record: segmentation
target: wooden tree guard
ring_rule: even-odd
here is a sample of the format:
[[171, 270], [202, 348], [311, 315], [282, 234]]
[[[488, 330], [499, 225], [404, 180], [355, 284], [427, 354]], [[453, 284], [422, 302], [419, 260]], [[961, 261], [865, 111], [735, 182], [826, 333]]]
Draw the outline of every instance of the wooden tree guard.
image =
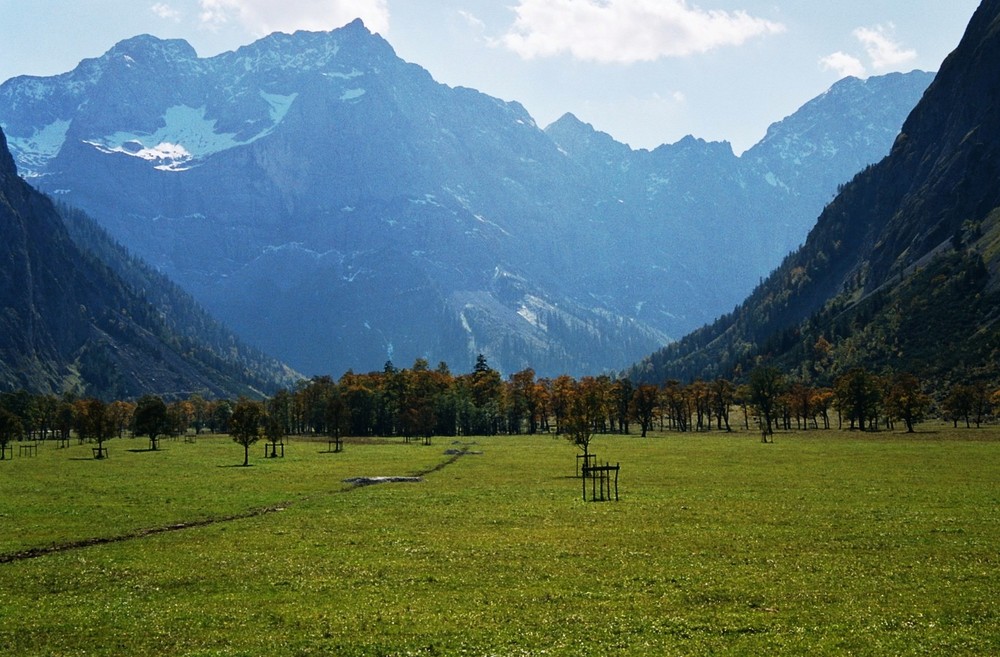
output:
[[596, 466], [596, 454], [591, 453], [589, 454], [578, 454], [576, 458], [576, 477], [581, 477], [584, 470], [589, 467]]
[[280, 449], [280, 457], [284, 458], [284, 441], [280, 441], [276, 443], [270, 442], [264, 442], [265, 451], [264, 458], [275, 458], [279, 456], [279, 447]]
[[328, 451], [332, 453], [339, 453], [343, 451], [343, 441], [341, 437], [337, 436], [338, 437], [331, 437], [328, 441]]
[[618, 478], [620, 470], [620, 463], [613, 466], [607, 463], [602, 466], [584, 466], [583, 471], [582, 483], [583, 500], [587, 502], [587, 483], [589, 478], [591, 486], [591, 501], [611, 501], [612, 472], [614, 475], [614, 500], [618, 502]]

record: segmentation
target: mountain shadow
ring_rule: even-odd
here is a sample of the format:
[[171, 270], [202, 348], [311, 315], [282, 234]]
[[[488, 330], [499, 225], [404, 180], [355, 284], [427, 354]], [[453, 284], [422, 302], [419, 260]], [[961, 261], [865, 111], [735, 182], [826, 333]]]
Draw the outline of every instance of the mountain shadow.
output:
[[[183, 299], [155, 282], [156, 277], [146, 272], [148, 286], [141, 290], [127, 283], [93, 253], [77, 247], [53, 202], [20, 179], [4, 136], [0, 130], [0, 234], [5, 235], [0, 246], [0, 388], [51, 394], [70, 392], [109, 398], [128, 398], [151, 392], [174, 398], [197, 392], [209, 396], [261, 395], [289, 378], [290, 372], [275, 361], [244, 347], [231, 336], [227, 351], [221, 348], [223, 330], [213, 325], [217, 340], [213, 346], [180, 326], [198, 315], [191, 305], [186, 316], [174, 319], [168, 316], [184, 307]], [[144, 298], [144, 291], [158, 290], [164, 298], [155, 306]]]

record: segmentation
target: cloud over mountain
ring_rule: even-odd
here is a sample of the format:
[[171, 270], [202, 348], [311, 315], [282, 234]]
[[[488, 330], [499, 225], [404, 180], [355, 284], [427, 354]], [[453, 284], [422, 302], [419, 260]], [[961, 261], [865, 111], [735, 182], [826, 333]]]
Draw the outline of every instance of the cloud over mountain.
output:
[[612, 0], [605, 2], [594, 0], [521, 0], [514, 10], [517, 17], [512, 29], [500, 40], [506, 47], [527, 59], [568, 53], [575, 59], [623, 64], [703, 53], [720, 47], [740, 45], [752, 38], [785, 32], [785, 25], [752, 16], [744, 11], [729, 12], [692, 7], [684, 0]]
[[891, 70], [915, 59], [917, 55], [916, 51], [911, 49], [904, 49], [902, 45], [893, 39], [891, 34], [892, 26], [886, 27], [879, 25], [874, 28], [859, 28], [854, 31], [854, 36], [861, 42], [870, 58], [874, 69], [882, 71]]
[[[917, 59], [917, 52], [912, 49], [907, 49], [893, 37], [894, 26], [890, 23], [889, 26], [861, 27], [855, 29], [852, 33], [864, 49], [874, 70], [880, 72], [897, 70]], [[841, 76], [866, 77], [868, 70], [860, 58], [842, 51], [838, 51], [819, 59], [820, 66], [826, 70], [834, 70]]]
[[825, 70], [833, 70], [841, 77], [851, 76], [860, 78], [865, 76], [867, 71], [863, 63], [856, 57], [842, 51], [838, 51], [820, 59], [820, 66]]
[[385, 33], [389, 26], [389, 12], [386, 0], [284, 0], [278, 3], [271, 0], [200, 0], [201, 21], [210, 26], [236, 21], [253, 33], [262, 36], [276, 31], [291, 32], [301, 29], [319, 31], [345, 24], [359, 17], [375, 32]]

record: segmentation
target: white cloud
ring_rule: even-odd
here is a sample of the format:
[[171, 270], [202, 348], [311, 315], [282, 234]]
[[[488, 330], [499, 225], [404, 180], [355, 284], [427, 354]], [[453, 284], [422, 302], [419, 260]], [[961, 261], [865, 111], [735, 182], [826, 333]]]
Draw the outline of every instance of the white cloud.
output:
[[832, 70], [836, 72], [840, 78], [851, 76], [862, 78], [866, 77], [866, 69], [863, 63], [857, 58], [841, 51], [838, 51], [820, 59], [820, 65], [825, 70]]
[[785, 25], [750, 16], [744, 11], [705, 10], [688, 6], [686, 0], [520, 0], [514, 9], [517, 18], [510, 30], [498, 42], [526, 59], [568, 53], [580, 60], [625, 64], [700, 53], [724, 46], [739, 45], [752, 38], [784, 32]]
[[[885, 71], [895, 69], [916, 58], [917, 54], [915, 50], [903, 48], [901, 44], [893, 39], [892, 33], [894, 26], [890, 23], [888, 27], [878, 25], [873, 28], [860, 27], [851, 32], [866, 52], [872, 67], [877, 71]], [[842, 78], [851, 75], [862, 78], [868, 73], [860, 58], [842, 51], [838, 51], [820, 59], [820, 65], [827, 70], [835, 70]]]
[[467, 11], [459, 10], [458, 13], [461, 18], [471, 27], [478, 31], [483, 32], [486, 28], [486, 23], [473, 14]]
[[181, 18], [181, 12], [169, 4], [163, 3], [157, 3], [151, 6], [151, 11], [159, 17], [166, 20], [179, 21]]
[[360, 17], [371, 31], [385, 33], [389, 26], [389, 13], [386, 0], [262, 0], [199, 0], [202, 23], [213, 28], [234, 20], [254, 35], [261, 36], [277, 31], [290, 32], [301, 29], [318, 31], [329, 30], [343, 25]]
[[858, 28], [852, 33], [862, 44], [871, 60], [872, 66], [878, 70], [889, 70], [900, 66], [912, 60], [916, 59], [917, 55], [916, 51], [911, 49], [907, 50], [903, 48], [901, 44], [893, 40], [891, 33], [894, 27], [890, 24], [887, 29], [880, 24], [873, 28]]

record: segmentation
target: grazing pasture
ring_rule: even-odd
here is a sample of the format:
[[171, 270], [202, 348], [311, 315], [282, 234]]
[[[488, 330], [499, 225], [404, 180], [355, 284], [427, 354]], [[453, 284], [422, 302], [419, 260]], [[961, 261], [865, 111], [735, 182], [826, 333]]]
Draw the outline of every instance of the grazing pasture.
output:
[[[773, 444], [760, 444], [757, 432], [596, 437], [590, 447], [600, 461], [621, 462], [620, 502], [582, 502], [573, 446], [553, 436], [435, 439], [432, 445], [388, 441], [347, 442], [343, 453], [327, 453], [327, 442], [292, 441], [284, 458], [264, 459], [262, 443], [251, 449], [251, 467], [242, 468], [243, 450], [226, 436], [162, 443], [160, 451], [145, 451], [146, 440], [109, 440], [110, 458], [96, 462], [89, 446], [42, 444], [36, 455], [0, 462], [0, 654], [21, 656], [132, 655], [648, 655], [747, 654], [1000, 655], [1000, 429], [956, 430], [937, 424], [914, 435], [813, 431], [777, 434]], [[423, 480], [358, 486], [348, 478], [414, 476]]]

